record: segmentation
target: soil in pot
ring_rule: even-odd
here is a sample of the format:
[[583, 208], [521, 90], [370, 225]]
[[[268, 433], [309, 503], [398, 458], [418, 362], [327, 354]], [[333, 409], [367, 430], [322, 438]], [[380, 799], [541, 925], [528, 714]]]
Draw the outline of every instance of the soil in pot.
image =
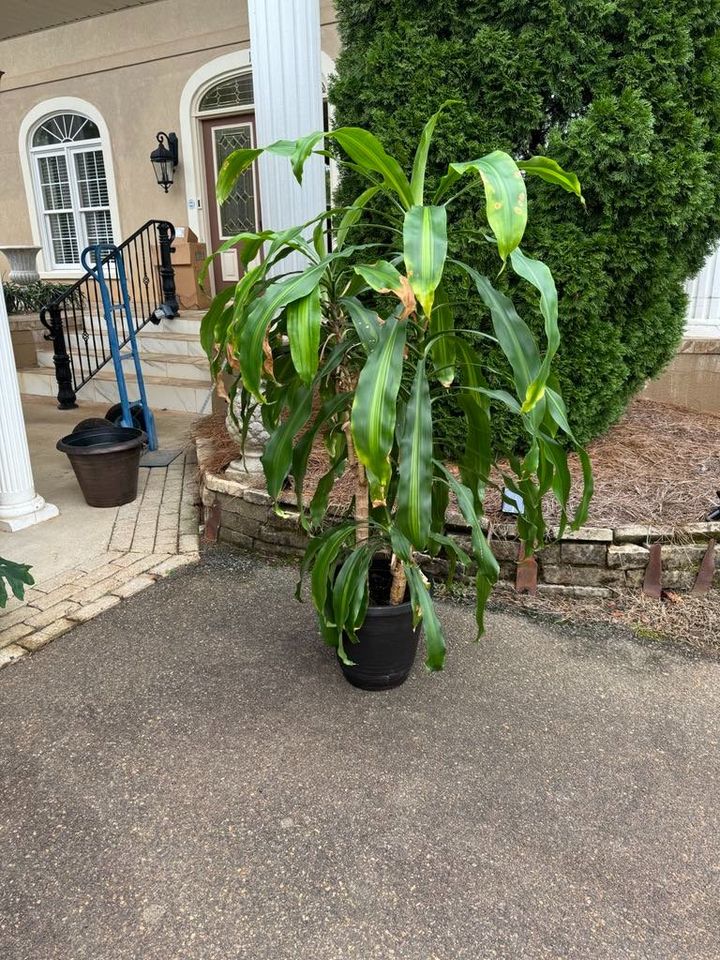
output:
[[421, 627], [412, 628], [412, 610], [407, 591], [404, 603], [394, 606], [389, 605], [391, 576], [388, 558], [374, 557], [369, 572], [370, 600], [364, 625], [357, 632], [358, 642], [353, 642], [345, 635], [344, 642], [345, 653], [355, 665], [349, 666], [339, 661], [345, 678], [353, 685], [364, 690], [380, 691], [398, 686], [407, 679], [415, 660]]
[[57, 449], [67, 454], [88, 505], [96, 507], [114, 507], [133, 501], [137, 495], [139, 463], [143, 445], [143, 434], [141, 430], [113, 426], [108, 423], [107, 427], [78, 432], [64, 437], [56, 443]]

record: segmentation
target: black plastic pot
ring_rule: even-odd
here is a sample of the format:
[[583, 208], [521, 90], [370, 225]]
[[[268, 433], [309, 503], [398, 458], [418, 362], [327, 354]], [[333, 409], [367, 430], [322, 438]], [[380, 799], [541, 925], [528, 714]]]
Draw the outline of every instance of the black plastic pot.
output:
[[365, 621], [357, 632], [358, 642], [352, 642], [348, 636], [344, 637], [344, 648], [347, 656], [355, 665], [349, 666], [339, 661], [344, 677], [353, 685], [363, 690], [377, 691], [389, 689], [399, 686], [407, 679], [415, 660], [421, 627], [413, 629], [411, 603], [407, 602], [394, 606], [384, 603], [373, 605], [373, 601], [389, 598], [390, 576], [389, 565], [386, 559], [379, 557], [373, 560], [370, 571], [371, 604], [368, 608]]
[[67, 454], [79, 483], [84, 497], [88, 505], [96, 507], [114, 507], [133, 501], [137, 495], [139, 463], [143, 445], [143, 434], [140, 430], [109, 425], [105, 428], [84, 431], [65, 436], [57, 442], [57, 449]]

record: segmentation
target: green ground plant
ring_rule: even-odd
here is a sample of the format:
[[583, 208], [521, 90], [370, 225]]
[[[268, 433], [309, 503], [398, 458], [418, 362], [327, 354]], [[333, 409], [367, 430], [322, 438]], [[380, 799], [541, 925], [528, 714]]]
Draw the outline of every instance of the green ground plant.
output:
[[[300, 182], [306, 158], [330, 142], [342, 153], [341, 163], [361, 176], [362, 187], [350, 204], [333, 212], [332, 242], [327, 249], [328, 211], [319, 211], [314, 221], [283, 232], [243, 233], [226, 241], [217, 252], [238, 246], [245, 270], [240, 282], [218, 294], [201, 325], [201, 337], [215, 376], [234, 374], [231, 400], [239, 392], [243, 431], [258, 410], [270, 435], [262, 459], [268, 492], [277, 501], [289, 477], [293, 479], [302, 524], [313, 535], [303, 562], [324, 636], [346, 663], [370, 602], [368, 570], [375, 555], [388, 554], [393, 574], [390, 603], [401, 603], [408, 585], [415, 617], [425, 628], [428, 668], [441, 669], [446, 645], [419, 557], [442, 552], [450, 562], [475, 571], [477, 634], [482, 633], [484, 607], [499, 571], [482, 526], [483, 501], [493, 465], [492, 436], [497, 410], [509, 411], [526, 438], [524, 456], [512, 457], [503, 482], [525, 501], [517, 527], [528, 554], [545, 541], [542, 497], [552, 492], [562, 508], [561, 529], [567, 525], [571, 479], [562, 438], [576, 447], [584, 468], [584, 495], [572, 522], [577, 526], [585, 519], [592, 486], [588, 457], [574, 440], [552, 365], [560, 344], [557, 292], [550, 269], [520, 248], [527, 221], [526, 178], [563, 188], [579, 204], [580, 186], [576, 177], [545, 157], [518, 163], [500, 149], [468, 162], [451, 162], [436, 186], [426, 184], [426, 169], [439, 111], [425, 124], [407, 172], [370, 132], [359, 128], [341, 128], [271, 145], [266, 150], [287, 158]], [[527, 285], [544, 319], [543, 348], [506, 295], [475, 264], [452, 256], [448, 214], [467, 190], [475, 190], [478, 219], [485, 212], [480, 249], [492, 251], [492, 277], [512, 272]], [[436, 443], [446, 397], [453, 396], [462, 415], [465, 440], [458, 462], [459, 475], [445, 463]], [[340, 523], [326, 524], [331, 487], [348, 469], [354, 475], [353, 512]], [[225, 162], [218, 177], [218, 200], [224, 201], [238, 176], [263, 152], [260, 148], [235, 151]], [[303, 493], [309, 455], [320, 439], [326, 445], [329, 467], [307, 504]], [[446, 517], [451, 493], [471, 530], [470, 547], [448, 533]], [[458, 318], [465, 318], [472, 297], [491, 317], [490, 333], [465, 330]], [[507, 361], [507, 376], [495, 388], [488, 385], [488, 359], [498, 350]], [[447, 295], [462, 277], [469, 281], [468, 294], [457, 303]], [[355, 243], [370, 224], [381, 224], [376, 241]], [[289, 254], [300, 260], [287, 270]]]
[[23, 600], [25, 587], [34, 584], [34, 580], [31, 574], [29, 565], [21, 564], [0, 557], [0, 608], [4, 608], [8, 602], [9, 596], [6, 584], [17, 599]]

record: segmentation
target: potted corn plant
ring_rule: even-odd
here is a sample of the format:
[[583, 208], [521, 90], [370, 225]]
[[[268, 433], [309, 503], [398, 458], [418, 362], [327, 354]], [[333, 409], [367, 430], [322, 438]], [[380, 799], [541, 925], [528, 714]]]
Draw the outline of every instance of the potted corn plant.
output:
[[[325, 642], [334, 646], [346, 677], [357, 686], [374, 690], [402, 683], [414, 662], [420, 627], [424, 630], [427, 668], [442, 669], [446, 645], [421, 557], [441, 554], [475, 578], [477, 635], [482, 635], [485, 605], [499, 571], [483, 528], [483, 501], [494, 461], [491, 443], [493, 406], [503, 405], [519, 418], [527, 438], [524, 455], [511, 457], [502, 481], [524, 501], [517, 528], [527, 556], [545, 541], [542, 499], [551, 492], [560, 504], [562, 527], [583, 523], [591, 493], [591, 471], [586, 454], [574, 441], [552, 364], [560, 343], [557, 292], [549, 268], [520, 248], [527, 220], [526, 177], [540, 177], [582, 198], [577, 178], [546, 157], [517, 160], [499, 150], [475, 160], [453, 163], [429, 197], [424, 176], [438, 111], [424, 127], [409, 175], [373, 134], [361, 128], [341, 128], [271, 145], [265, 150], [287, 157], [299, 182], [308, 156], [334, 144], [340, 160], [363, 178], [366, 187], [351, 204], [284, 232], [243, 233], [225, 242], [216, 253], [238, 245], [245, 271], [237, 285], [218, 293], [202, 323], [201, 336], [215, 377], [233, 373], [243, 435], [258, 410], [269, 436], [262, 459], [268, 493], [276, 500], [291, 477], [302, 524], [312, 535], [302, 563]], [[448, 255], [448, 213], [457, 194], [475, 184], [484, 194], [487, 240], [496, 247], [498, 270], [512, 270], [535, 289], [545, 328], [543, 350], [507, 296], [472, 264]], [[461, 275], [489, 312], [494, 336], [508, 362], [508, 389], [492, 389], [485, 378], [487, 335], [462, 329], [444, 288], [449, 275]], [[434, 445], [434, 399], [449, 391], [454, 392], [467, 423], [467, 446], [456, 471], [440, 459]], [[263, 149], [240, 149], [227, 158], [217, 179], [220, 203]], [[340, 521], [327, 522], [332, 485], [348, 470], [354, 478], [353, 512]], [[578, 511], [569, 519], [570, 475], [565, 448], [575, 446], [583, 464], [584, 490]], [[329, 465], [308, 502], [303, 494], [309, 455], [317, 442], [326, 447]], [[452, 499], [470, 530], [470, 550], [446, 530], [446, 515]], [[371, 243], [353, 242], [367, 234], [367, 223], [381, 239]], [[292, 253], [300, 268], [283, 268]]]

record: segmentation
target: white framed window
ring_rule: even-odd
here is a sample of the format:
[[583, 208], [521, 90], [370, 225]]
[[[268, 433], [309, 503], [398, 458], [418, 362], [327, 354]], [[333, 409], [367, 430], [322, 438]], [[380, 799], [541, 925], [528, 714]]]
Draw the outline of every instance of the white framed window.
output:
[[29, 158], [45, 262], [54, 271], [81, 269], [80, 254], [86, 246], [96, 243], [114, 241], [110, 189], [101, 134], [95, 122], [82, 114], [68, 111], [46, 116], [32, 132], [29, 142]]

